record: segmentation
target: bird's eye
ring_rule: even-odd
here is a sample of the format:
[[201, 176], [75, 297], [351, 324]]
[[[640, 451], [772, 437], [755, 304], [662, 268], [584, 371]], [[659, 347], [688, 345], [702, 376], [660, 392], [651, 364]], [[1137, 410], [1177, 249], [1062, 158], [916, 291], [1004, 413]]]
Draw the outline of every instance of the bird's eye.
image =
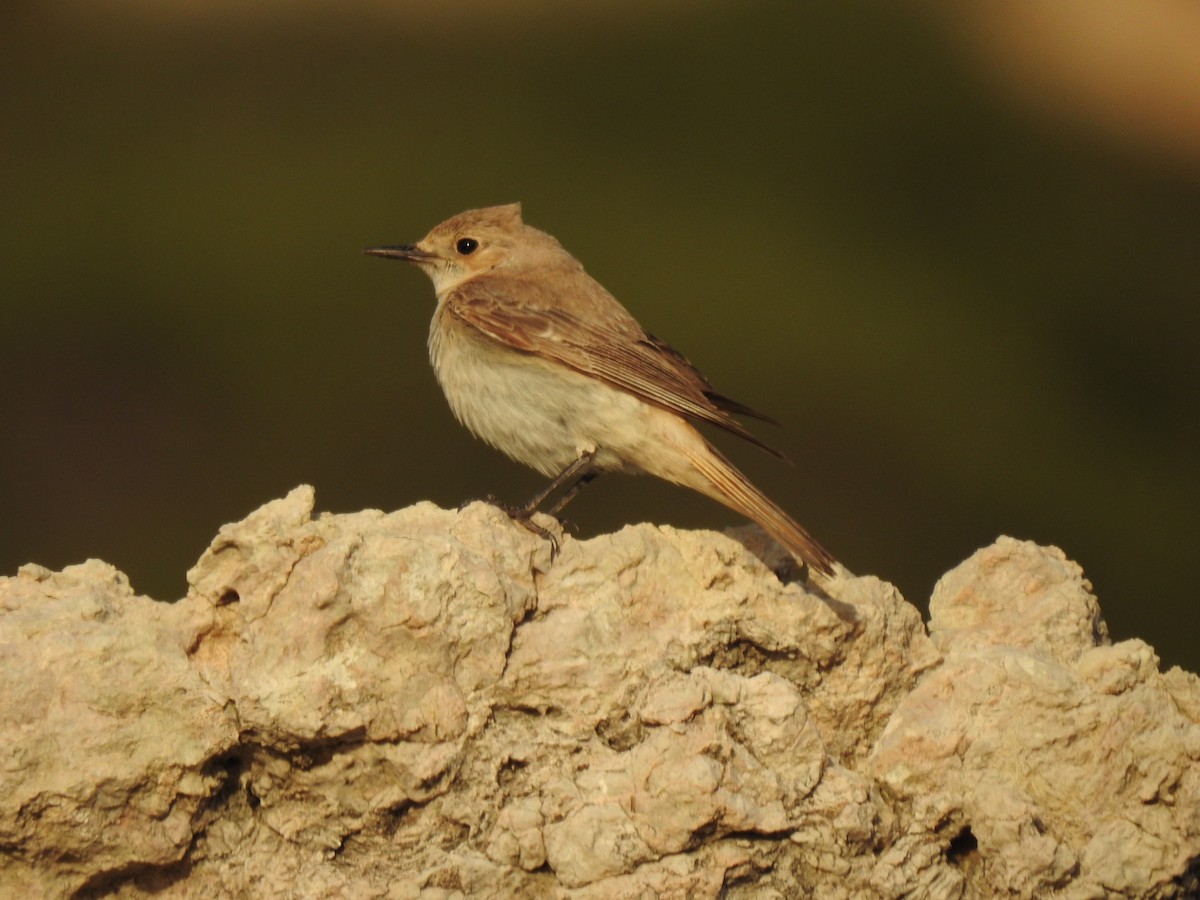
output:
[[462, 255], [468, 255], [475, 251], [478, 247], [478, 243], [474, 238], [465, 237], [458, 240], [456, 244], [457, 251]]

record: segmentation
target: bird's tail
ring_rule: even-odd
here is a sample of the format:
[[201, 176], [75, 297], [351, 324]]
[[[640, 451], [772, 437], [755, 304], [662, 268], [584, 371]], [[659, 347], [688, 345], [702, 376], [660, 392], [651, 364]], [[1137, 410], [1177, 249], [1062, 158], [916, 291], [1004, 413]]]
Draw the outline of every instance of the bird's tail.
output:
[[710, 489], [703, 491], [725, 505], [755, 522], [789, 551], [811, 567], [828, 576], [834, 576], [835, 559], [808, 532], [750, 482], [747, 477], [706, 440], [702, 440], [685, 451], [692, 464]]

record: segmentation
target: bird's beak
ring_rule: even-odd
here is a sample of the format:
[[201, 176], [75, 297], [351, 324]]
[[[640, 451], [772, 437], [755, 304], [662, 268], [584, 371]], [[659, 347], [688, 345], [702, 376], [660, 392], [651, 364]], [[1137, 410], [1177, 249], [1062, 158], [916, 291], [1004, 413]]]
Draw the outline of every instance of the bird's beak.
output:
[[420, 249], [416, 244], [403, 244], [405, 245], [385, 246], [364, 249], [365, 254], [388, 258], [400, 259], [411, 262], [418, 263], [436, 258], [436, 254]]

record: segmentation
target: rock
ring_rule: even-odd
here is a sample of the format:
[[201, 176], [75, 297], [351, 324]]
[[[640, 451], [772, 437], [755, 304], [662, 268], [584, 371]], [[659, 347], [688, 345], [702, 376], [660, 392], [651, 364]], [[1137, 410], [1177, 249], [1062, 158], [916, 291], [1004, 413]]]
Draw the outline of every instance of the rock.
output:
[[930, 629], [889, 584], [846, 574], [822, 591], [779, 581], [776, 554], [753, 529], [730, 536], [641, 525], [583, 542], [565, 538], [554, 561], [548, 544], [482, 503], [454, 513], [424, 503], [401, 511], [312, 516], [313, 490], [302, 487], [222, 530], [189, 575], [188, 597], [171, 605], [136, 596], [123, 575], [96, 560], [55, 573], [30, 565], [0, 583], [3, 766], [0, 770], [0, 896], [533, 897], [1185, 896], [1196, 889], [1200, 855], [1200, 679], [1176, 669], [1161, 675], [1152, 649], [1137, 640], [1111, 645], [1090, 587], [1060, 551], [1002, 538], [941, 579], [932, 601]]
[[1164, 678], [1152, 649], [1138, 639], [1111, 645], [1090, 584], [1061, 551], [1003, 537], [939, 580], [931, 600], [931, 634], [945, 658], [899, 705], [872, 751], [866, 770], [908, 807], [907, 828], [943, 837], [947, 853], [958, 858], [968, 894], [987, 895], [999, 885], [1020, 896], [1173, 896], [1195, 891], [1200, 841], [1200, 729], [1194, 708], [1184, 709], [1175, 695], [1195, 696], [1198, 680], [1177, 670]]
[[135, 595], [126, 578], [107, 564], [93, 560], [55, 574], [37, 566], [23, 566], [16, 577], [0, 579], [0, 746], [4, 747], [0, 787], [0, 895], [15, 897], [62, 896], [85, 886], [103, 886], [111, 874], [138, 868], [168, 867], [183, 859], [227, 778], [221, 760], [239, 744], [235, 712], [221, 693], [212, 689], [178, 640], [179, 609]]

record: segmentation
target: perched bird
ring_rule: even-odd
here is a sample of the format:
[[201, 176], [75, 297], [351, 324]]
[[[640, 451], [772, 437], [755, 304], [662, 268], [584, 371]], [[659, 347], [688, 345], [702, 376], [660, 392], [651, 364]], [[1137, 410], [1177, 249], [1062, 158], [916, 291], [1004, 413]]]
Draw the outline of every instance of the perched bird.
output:
[[600, 472], [647, 473], [705, 494], [755, 522], [804, 563], [826, 575], [833, 575], [834, 559], [804, 529], [761, 492], [700, 433], [693, 423], [709, 423], [731, 432], [780, 457], [733, 418], [733, 413], [771, 420], [722, 395], [679, 353], [653, 336], [550, 235], [523, 223], [519, 203], [463, 212], [438, 225], [416, 244], [368, 248], [367, 254], [413, 262], [432, 279], [437, 298], [428, 344], [432, 365], [454, 415], [479, 439], [555, 480], [524, 507], [506, 509], [535, 532], [550, 536], [529, 519], [554, 491], [570, 485], [549, 514], [555, 514]]

